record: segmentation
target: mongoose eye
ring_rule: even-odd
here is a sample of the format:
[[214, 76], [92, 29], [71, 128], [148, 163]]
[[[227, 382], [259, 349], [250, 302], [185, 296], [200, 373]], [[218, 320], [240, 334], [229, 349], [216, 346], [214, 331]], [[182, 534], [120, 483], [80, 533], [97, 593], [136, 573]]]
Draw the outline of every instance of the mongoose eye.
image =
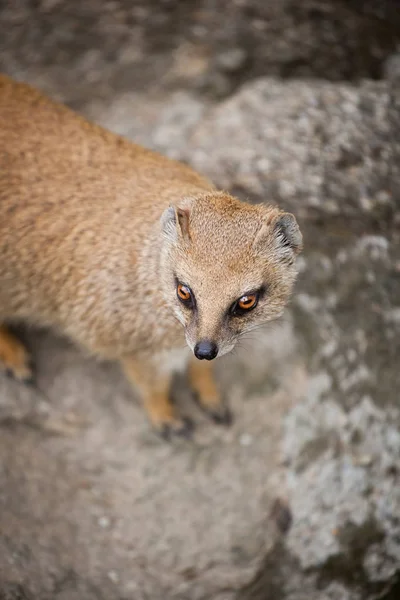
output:
[[255, 293], [251, 294], [247, 294], [238, 299], [232, 306], [230, 311], [232, 315], [237, 316], [241, 316], [255, 308], [257, 305], [259, 297], [259, 293]]
[[257, 298], [256, 294], [252, 294], [250, 295], [246, 295], [240, 298], [238, 302], [238, 307], [243, 310], [249, 310], [255, 307], [255, 306], [257, 302]]
[[177, 284], [177, 294], [178, 298], [185, 306], [190, 307], [193, 305], [193, 296], [191, 291], [189, 287], [185, 285], [181, 284]]

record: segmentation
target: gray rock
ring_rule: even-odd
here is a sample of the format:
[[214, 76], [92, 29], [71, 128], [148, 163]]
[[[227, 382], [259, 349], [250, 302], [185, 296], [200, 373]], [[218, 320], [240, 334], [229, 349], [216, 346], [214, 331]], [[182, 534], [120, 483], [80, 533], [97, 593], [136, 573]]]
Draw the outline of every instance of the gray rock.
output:
[[[400, 452], [399, 412], [395, 410], [386, 412], [378, 409], [367, 397], [346, 415], [339, 406], [326, 399], [311, 397], [294, 409], [287, 418], [285, 444], [296, 444], [296, 451], [285, 455], [289, 465], [288, 482], [292, 508], [295, 520], [288, 539], [288, 547], [298, 559], [303, 569], [315, 569], [334, 561], [346, 563], [355, 570], [364, 567], [363, 562], [370, 545], [375, 544], [375, 554], [385, 557], [385, 564], [392, 566], [392, 572], [385, 575], [394, 575], [400, 560], [399, 527], [397, 522], [400, 506], [396, 466]], [[378, 578], [370, 559], [368, 576], [372, 581]], [[301, 436], [306, 422], [313, 433]], [[381, 547], [377, 553], [378, 541]]]
[[221, 185], [253, 199], [280, 203], [306, 220], [332, 217], [339, 227], [349, 220], [385, 221], [393, 213], [396, 199], [392, 195], [392, 181], [398, 177], [395, 149], [391, 144], [398, 145], [399, 129], [392, 127], [390, 86], [386, 83], [364, 83], [359, 86], [337, 85], [327, 83], [283, 82], [272, 79], [264, 79], [247, 85], [235, 96], [216, 107], [193, 131], [185, 157], [200, 170], [208, 174]]
[[110, 105], [95, 99], [86, 103], [84, 109], [85, 115], [91, 119], [119, 134], [127, 136], [136, 142], [148, 146], [173, 158], [180, 159], [186, 147], [188, 137], [207, 109], [209, 103], [200, 100], [193, 95], [184, 91], [167, 93], [163, 97], [133, 93], [119, 94]]
[[[282, 534], [271, 513], [272, 506], [283, 491], [279, 450], [279, 424], [285, 411], [294, 400], [292, 391], [285, 386], [289, 373], [302, 381], [304, 370], [298, 360], [293, 329], [288, 321], [280, 337], [278, 328], [271, 340], [253, 339], [245, 354], [255, 376], [237, 377], [238, 367], [245, 371], [244, 354], [226, 358], [220, 365], [220, 376], [236, 417], [235, 425], [227, 431], [212, 425], [192, 403], [182, 387], [177, 388], [177, 398], [186, 414], [191, 415], [198, 425], [194, 441], [167, 444], [150, 431], [143, 412], [126, 382], [115, 367], [86, 359], [66, 342], [38, 332], [28, 337], [37, 361], [39, 390], [20, 390], [14, 381], [0, 379], [0, 456], [0, 592], [19, 585], [27, 597], [57, 600], [79, 599], [159, 598], [228, 600], [251, 579]], [[266, 387], [265, 367], [270, 363], [273, 388]], [[48, 410], [43, 418], [39, 407], [44, 402]]]
[[189, 1], [115, 0], [100, 3], [96, 0], [43, 0], [33, 3], [28, 0], [4, 2], [0, 4], [0, 70], [43, 84], [54, 93], [62, 92], [65, 99], [76, 107], [90, 96], [112, 101], [117, 93], [173, 89], [177, 87], [212, 96], [228, 95], [246, 81], [265, 75], [287, 78], [321, 78], [336, 81], [381, 77], [385, 60], [394, 53], [400, 38], [397, 0], [350, 0], [346, 2], [334, 0], [304, 0], [298, 3], [291, 0], [220, 0], [217, 4], [204, 0]]

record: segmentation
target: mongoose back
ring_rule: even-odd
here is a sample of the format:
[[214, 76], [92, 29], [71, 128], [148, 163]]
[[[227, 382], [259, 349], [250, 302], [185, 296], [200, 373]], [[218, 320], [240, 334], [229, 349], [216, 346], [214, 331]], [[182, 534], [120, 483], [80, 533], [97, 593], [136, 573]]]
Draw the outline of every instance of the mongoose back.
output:
[[242, 334], [280, 315], [290, 295], [296, 276], [295, 258], [302, 248], [302, 237], [294, 217], [272, 206], [246, 204], [220, 190], [187, 166], [139, 146], [88, 121], [29, 86], [0, 75], [0, 367], [23, 381], [32, 377], [28, 353], [7, 327], [17, 321], [55, 328], [98, 357], [120, 361], [128, 378], [137, 386], [151, 422], [161, 434], [188, 434], [191, 424], [179, 414], [170, 399], [170, 386], [173, 373], [188, 366], [189, 380], [202, 407], [219, 423], [229, 423], [229, 412], [214, 381], [210, 360], [229, 352]]

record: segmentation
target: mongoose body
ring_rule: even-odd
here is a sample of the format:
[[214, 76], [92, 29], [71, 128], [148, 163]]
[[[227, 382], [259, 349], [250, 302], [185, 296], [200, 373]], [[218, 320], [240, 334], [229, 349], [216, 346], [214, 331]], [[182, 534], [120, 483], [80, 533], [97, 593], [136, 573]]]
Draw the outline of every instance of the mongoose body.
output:
[[20, 321], [55, 328], [98, 357], [121, 361], [127, 376], [137, 385], [152, 423], [162, 432], [187, 432], [187, 424], [170, 403], [169, 390], [173, 370], [184, 367], [193, 352], [202, 362], [192, 356], [189, 366], [190, 379], [202, 405], [218, 420], [227, 421], [227, 410], [214, 383], [209, 360], [230, 350], [242, 333], [281, 314], [296, 277], [294, 258], [301, 248], [301, 235], [293, 216], [269, 206], [245, 204], [223, 192], [187, 166], [139, 146], [88, 121], [29, 86], [0, 75], [0, 366], [22, 379], [30, 377], [29, 356], [7, 328], [7, 324]]

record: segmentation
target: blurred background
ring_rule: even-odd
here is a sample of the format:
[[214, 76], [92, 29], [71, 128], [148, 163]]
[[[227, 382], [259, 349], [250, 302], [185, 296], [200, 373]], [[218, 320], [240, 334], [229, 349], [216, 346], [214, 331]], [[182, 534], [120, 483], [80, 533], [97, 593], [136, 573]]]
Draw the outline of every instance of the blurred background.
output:
[[23, 332], [36, 360], [40, 393], [0, 377], [0, 600], [371, 600], [400, 598], [400, 7], [397, 0], [130, 0], [15, 0], [0, 2], [0, 70], [38, 88], [112, 130], [194, 166], [220, 186], [251, 202], [274, 202], [297, 215], [305, 240], [296, 292], [284, 318], [244, 342], [241, 351], [218, 362], [218, 376], [237, 417], [231, 429], [223, 431], [208, 422], [186, 396], [183, 383], [177, 384], [177, 399], [198, 424], [194, 441], [165, 444], [152, 435], [138, 402], [115, 365], [98, 364], [49, 331]]

